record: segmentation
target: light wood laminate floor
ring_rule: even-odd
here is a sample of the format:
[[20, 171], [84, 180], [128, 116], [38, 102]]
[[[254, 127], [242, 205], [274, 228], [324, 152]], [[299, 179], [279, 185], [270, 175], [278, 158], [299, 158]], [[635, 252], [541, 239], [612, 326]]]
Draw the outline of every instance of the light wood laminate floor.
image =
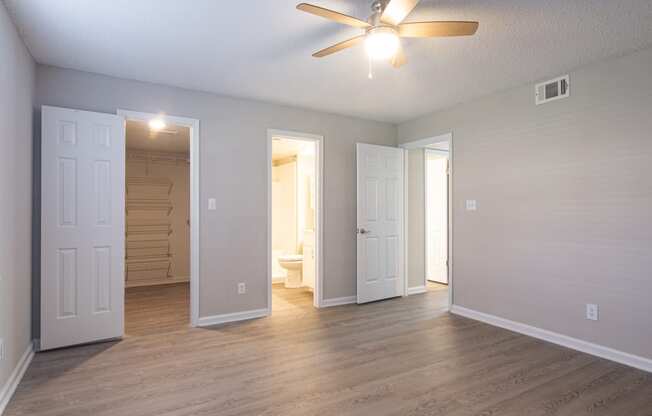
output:
[[[273, 287], [273, 317], [201, 329], [192, 328], [163, 305], [185, 305], [188, 291], [182, 285], [157, 291], [135, 291], [127, 300], [140, 299], [140, 305], [127, 305], [127, 316], [148, 317], [126, 323], [129, 334], [124, 340], [41, 353], [37, 354], [7, 409], [6, 416], [29, 415], [103, 416], [298, 415], [407, 415], [495, 415], [585, 415], [652, 416], [652, 375], [598, 358], [447, 313], [446, 306], [447, 290], [431, 290], [422, 294], [359, 306], [351, 305], [315, 310], [310, 292]], [[157, 314], [166, 322], [148, 329], [148, 325]], [[147, 301], [151, 301], [152, 311], [147, 311]]]
[[430, 291], [444, 290], [448, 290], [448, 285], [436, 282], [431, 281], [427, 281], [426, 285], [426, 289]]
[[126, 289], [125, 296], [125, 331], [126, 337], [160, 334], [182, 329], [188, 327], [190, 318], [189, 309], [189, 283], [176, 283], [167, 285], [136, 287]]

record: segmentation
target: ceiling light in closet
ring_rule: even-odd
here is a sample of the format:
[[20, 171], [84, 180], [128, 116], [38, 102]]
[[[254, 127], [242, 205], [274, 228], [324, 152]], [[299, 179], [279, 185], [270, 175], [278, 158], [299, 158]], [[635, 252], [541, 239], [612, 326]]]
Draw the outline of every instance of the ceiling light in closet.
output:
[[165, 128], [166, 127], [166, 123], [161, 119], [153, 119], [149, 121], [149, 125], [150, 129], [157, 131], [159, 131]]

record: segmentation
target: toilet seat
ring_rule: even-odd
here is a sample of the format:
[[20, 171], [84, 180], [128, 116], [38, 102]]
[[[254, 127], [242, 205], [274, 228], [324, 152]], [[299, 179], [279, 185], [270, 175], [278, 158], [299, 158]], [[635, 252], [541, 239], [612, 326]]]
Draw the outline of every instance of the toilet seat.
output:
[[278, 259], [279, 262], [296, 262], [303, 261], [303, 255], [297, 254], [293, 254], [295, 255], [287, 255], [279, 256]]
[[300, 288], [302, 285], [302, 277], [303, 255], [291, 254], [292, 255], [279, 256], [278, 261], [279, 265], [287, 271], [287, 276], [285, 280], [285, 288]]

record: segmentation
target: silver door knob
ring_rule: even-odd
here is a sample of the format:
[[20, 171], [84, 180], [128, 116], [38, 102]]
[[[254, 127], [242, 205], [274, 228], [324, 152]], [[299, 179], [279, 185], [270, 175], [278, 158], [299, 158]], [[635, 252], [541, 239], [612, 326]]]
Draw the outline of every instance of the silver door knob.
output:
[[360, 234], [365, 234], [369, 232], [369, 231], [363, 228], [357, 228], [357, 233]]

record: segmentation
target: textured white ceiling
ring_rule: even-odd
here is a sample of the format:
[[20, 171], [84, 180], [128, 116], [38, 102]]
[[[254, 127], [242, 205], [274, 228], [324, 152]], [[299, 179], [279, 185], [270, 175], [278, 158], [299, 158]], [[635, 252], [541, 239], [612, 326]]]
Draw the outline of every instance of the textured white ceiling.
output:
[[[480, 26], [477, 35], [469, 38], [409, 39], [404, 41], [409, 64], [397, 71], [386, 64], [376, 65], [374, 80], [367, 79], [367, 63], [362, 46], [322, 59], [311, 58], [312, 52], [359, 33], [359, 29], [342, 26], [295, 10], [296, 0], [55, 0], [4, 0], [36, 60], [41, 63], [234, 96], [251, 98], [390, 122], [400, 122], [486, 94], [553, 76], [593, 61], [652, 45], [652, 0], [423, 0], [406, 21], [429, 20], [479, 20]], [[370, 0], [315, 0], [314, 3], [363, 18], [368, 17]]]

